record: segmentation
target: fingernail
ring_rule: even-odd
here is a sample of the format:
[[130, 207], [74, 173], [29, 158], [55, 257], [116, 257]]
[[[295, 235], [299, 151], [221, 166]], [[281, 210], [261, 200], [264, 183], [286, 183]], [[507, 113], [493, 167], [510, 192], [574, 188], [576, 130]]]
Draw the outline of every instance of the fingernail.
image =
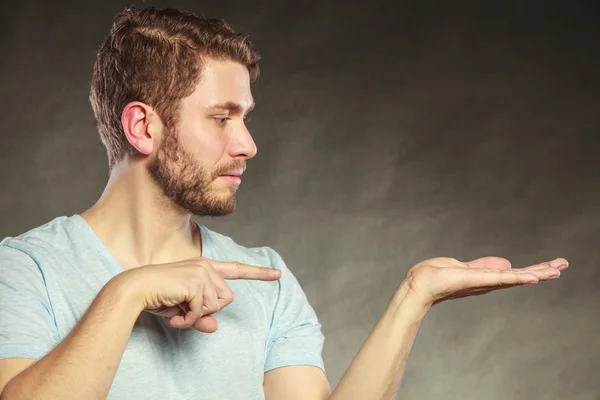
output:
[[271, 269], [269, 273], [271, 274], [269, 275], [275, 276], [279, 276], [281, 273], [281, 271], [277, 269]]
[[565, 264], [565, 262], [560, 260], [554, 260], [549, 263], [549, 265], [552, 267], [559, 267]]

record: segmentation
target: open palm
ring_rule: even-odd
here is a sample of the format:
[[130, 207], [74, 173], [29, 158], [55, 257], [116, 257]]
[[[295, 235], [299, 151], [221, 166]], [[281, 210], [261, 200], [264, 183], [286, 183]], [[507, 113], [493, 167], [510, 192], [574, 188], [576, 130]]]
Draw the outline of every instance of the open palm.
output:
[[426, 260], [417, 264], [410, 269], [407, 275], [410, 289], [422, 300], [430, 306], [446, 300], [476, 295], [484, 294], [494, 290], [529, 284], [534, 284], [540, 281], [556, 279], [560, 276], [560, 272], [568, 267], [567, 259], [561, 258], [522, 268], [512, 268], [510, 263], [507, 259], [499, 257], [484, 257], [468, 262], [461, 262], [455, 259], [441, 257]]

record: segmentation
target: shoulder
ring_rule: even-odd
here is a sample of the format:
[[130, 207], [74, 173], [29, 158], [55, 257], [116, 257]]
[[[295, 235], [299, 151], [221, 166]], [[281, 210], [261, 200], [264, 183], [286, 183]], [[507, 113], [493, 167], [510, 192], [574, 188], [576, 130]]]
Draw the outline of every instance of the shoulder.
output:
[[286, 269], [285, 264], [280, 254], [271, 247], [267, 246], [248, 247], [236, 242], [233, 238], [209, 229], [204, 226], [200, 225], [202, 233], [203, 245], [206, 249], [205, 256], [220, 261], [238, 261], [259, 266], [281, 269]]
[[16, 236], [6, 236], [0, 242], [0, 257], [22, 253], [34, 258], [36, 254], [43, 252], [51, 247], [55, 252], [57, 248], [65, 247], [70, 237], [78, 234], [73, 231], [74, 227], [69, 217], [64, 216], [60, 216], [44, 224], [29, 230]]
[[16, 282], [28, 282], [28, 285], [32, 285], [37, 281], [42, 282], [44, 279], [42, 269], [43, 261], [50, 252], [56, 251], [56, 247], [60, 247], [60, 243], [64, 242], [64, 226], [66, 217], [58, 217], [51, 221], [15, 236], [6, 236], [0, 242], [0, 281], [16, 284]]

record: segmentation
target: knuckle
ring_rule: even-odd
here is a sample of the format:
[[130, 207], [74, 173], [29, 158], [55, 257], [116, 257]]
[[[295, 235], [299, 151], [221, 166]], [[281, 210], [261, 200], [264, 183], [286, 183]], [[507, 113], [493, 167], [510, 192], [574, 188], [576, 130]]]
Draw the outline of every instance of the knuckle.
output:
[[224, 301], [227, 305], [233, 302], [235, 296], [233, 292], [230, 290], [229, 290], [224, 293], [223, 298]]
[[195, 271], [196, 276], [200, 278], [203, 281], [205, 281], [208, 276], [208, 272], [205, 268], [199, 267], [201, 268], [197, 268]]
[[189, 275], [188, 278], [195, 286], [200, 286], [205, 284], [209, 279], [209, 275], [208, 271], [204, 268], [200, 267], [196, 268], [194, 268]]
[[215, 313], [219, 311], [220, 309], [220, 305], [219, 307], [218, 303], [210, 306], [205, 307], [207, 308], [207, 312], [206, 310], [205, 315], [210, 315]]
[[202, 267], [206, 268], [211, 266], [211, 262], [209, 259], [202, 257], [195, 257], [188, 260], [187, 260], [191, 266], [198, 267]]
[[200, 268], [206, 268], [207, 264], [208, 266], [208, 262], [206, 259], [199, 257], [200, 258], [195, 258], [192, 263], [195, 267]]
[[198, 266], [202, 264], [203, 260], [203, 258], [201, 257], [194, 257], [187, 260], [186, 260], [190, 265], [194, 266]]

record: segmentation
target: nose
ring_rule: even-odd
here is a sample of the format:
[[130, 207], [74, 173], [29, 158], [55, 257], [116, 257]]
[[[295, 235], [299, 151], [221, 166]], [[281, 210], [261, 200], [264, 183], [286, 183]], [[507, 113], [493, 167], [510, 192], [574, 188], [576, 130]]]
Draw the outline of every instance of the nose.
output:
[[229, 154], [232, 158], [237, 157], [243, 157], [247, 159], [253, 158], [257, 153], [257, 147], [249, 131], [242, 121], [240, 128], [236, 130], [230, 141]]

